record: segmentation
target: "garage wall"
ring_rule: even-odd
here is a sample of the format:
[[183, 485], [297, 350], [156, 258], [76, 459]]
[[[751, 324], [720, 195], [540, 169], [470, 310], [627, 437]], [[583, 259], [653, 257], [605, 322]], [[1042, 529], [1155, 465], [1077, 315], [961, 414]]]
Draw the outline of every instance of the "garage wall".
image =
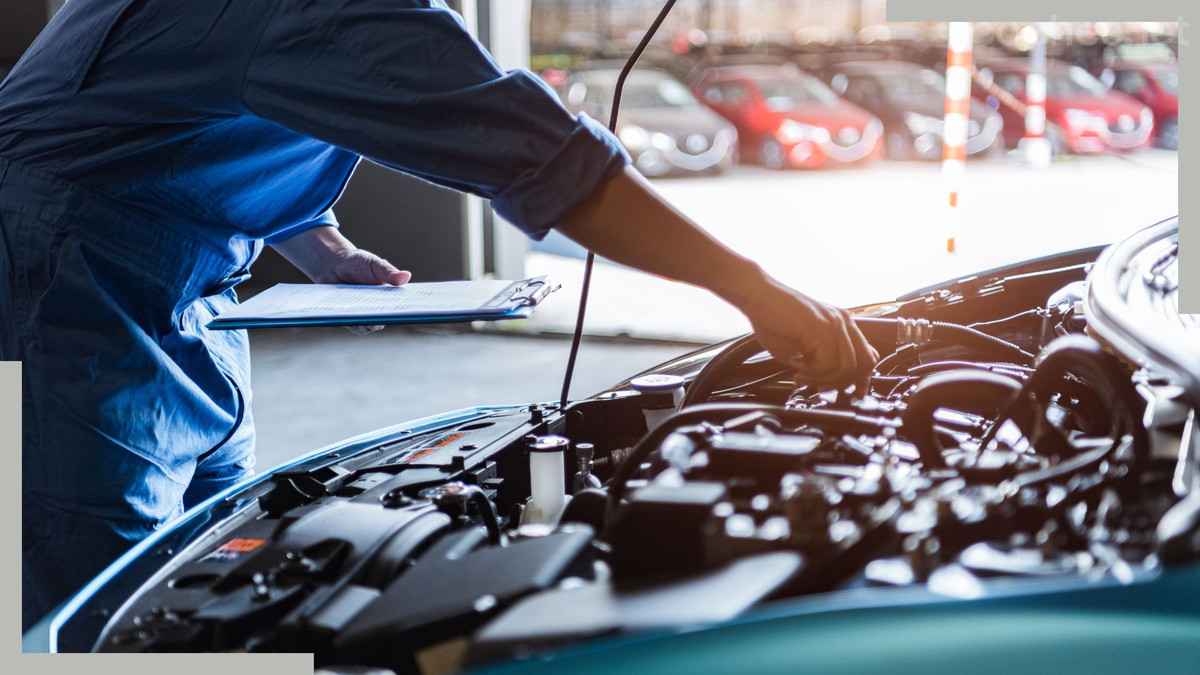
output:
[[2, 19], [0, 19], [0, 67], [5, 73], [20, 57], [32, 42], [40, 30], [46, 24], [49, 13], [45, 0], [3, 0]]

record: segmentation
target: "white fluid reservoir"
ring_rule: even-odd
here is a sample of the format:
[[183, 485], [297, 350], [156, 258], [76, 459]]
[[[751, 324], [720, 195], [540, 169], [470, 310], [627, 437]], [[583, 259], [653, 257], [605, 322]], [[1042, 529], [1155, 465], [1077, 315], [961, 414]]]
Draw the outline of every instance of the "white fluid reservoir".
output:
[[529, 452], [530, 474], [530, 482], [532, 501], [528, 508], [540, 513], [540, 522], [555, 523], [565, 503], [565, 452], [569, 445], [568, 439], [560, 436], [548, 435], [527, 437], [526, 446]]
[[652, 430], [676, 412], [684, 397], [685, 379], [676, 375], [656, 374], [635, 378], [630, 383], [630, 387], [640, 393], [639, 403], [642, 408], [648, 429]]

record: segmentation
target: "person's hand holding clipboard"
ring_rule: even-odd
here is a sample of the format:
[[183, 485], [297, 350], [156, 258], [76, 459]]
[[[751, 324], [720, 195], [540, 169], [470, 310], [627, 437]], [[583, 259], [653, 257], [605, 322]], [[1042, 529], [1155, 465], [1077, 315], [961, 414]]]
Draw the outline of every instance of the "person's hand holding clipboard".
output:
[[214, 329], [231, 329], [310, 326], [367, 326], [414, 323], [443, 323], [528, 318], [542, 300], [560, 286], [544, 276], [517, 281], [495, 280], [407, 283], [399, 286], [381, 285], [313, 284], [279, 284], [216, 317], [207, 327]]

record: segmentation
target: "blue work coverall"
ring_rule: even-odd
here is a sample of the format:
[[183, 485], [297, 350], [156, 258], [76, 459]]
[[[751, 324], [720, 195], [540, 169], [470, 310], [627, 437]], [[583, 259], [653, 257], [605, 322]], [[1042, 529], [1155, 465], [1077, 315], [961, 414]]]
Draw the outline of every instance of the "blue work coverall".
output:
[[0, 360], [23, 360], [23, 622], [26, 626], [67, 598], [131, 544], [251, 471], [253, 444], [246, 334], [208, 330], [205, 323], [237, 301], [233, 289], [263, 247], [317, 225], [336, 225], [331, 208], [361, 155], [428, 181], [487, 197], [500, 214], [535, 238], [629, 161], [616, 140], [594, 121], [570, 115], [546, 86], [526, 71], [505, 73], [466, 32], [459, 17], [436, 0], [70, 0], [0, 86]]

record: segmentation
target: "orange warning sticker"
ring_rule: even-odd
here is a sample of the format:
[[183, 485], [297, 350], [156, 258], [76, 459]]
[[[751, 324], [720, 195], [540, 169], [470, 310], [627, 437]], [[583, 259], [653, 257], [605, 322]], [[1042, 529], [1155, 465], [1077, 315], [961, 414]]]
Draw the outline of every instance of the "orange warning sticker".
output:
[[466, 436], [466, 433], [461, 433], [452, 434], [437, 440], [434, 444], [419, 450], [403, 459], [401, 463], [408, 464], [431, 454], [437, 450], [446, 446]]
[[265, 540], [261, 539], [238, 538], [234, 538], [222, 545], [216, 550], [224, 552], [231, 552], [246, 553], [254, 550], [265, 544]]
[[443, 447], [465, 436], [465, 433], [457, 433], [449, 436], [441, 440], [435, 445], [432, 447], [437, 448]]
[[243, 556], [260, 548], [267, 542], [263, 539], [247, 538], [233, 538], [200, 559], [200, 562], [214, 561], [219, 562], [227, 562], [239, 559]]

